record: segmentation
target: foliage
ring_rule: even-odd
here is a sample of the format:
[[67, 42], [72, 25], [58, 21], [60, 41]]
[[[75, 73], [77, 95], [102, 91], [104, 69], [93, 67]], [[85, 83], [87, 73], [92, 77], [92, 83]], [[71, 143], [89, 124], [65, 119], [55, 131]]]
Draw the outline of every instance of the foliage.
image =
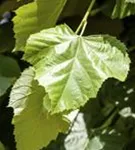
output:
[[[30, 69], [24, 71], [21, 76], [16, 82], [12, 89], [10, 97], [9, 107], [13, 107], [14, 109], [14, 114], [13, 123], [15, 126], [14, 133], [16, 136], [16, 141], [18, 141], [17, 145], [17, 149], [22, 149], [30, 150], [39, 149], [47, 145], [50, 141], [50, 140], [55, 139], [58, 133], [58, 132], [63, 131], [68, 129], [68, 123], [64, 122], [64, 120], [62, 120], [61, 115], [50, 116], [47, 112], [43, 107], [42, 102], [43, 104], [43, 96], [45, 100], [46, 99], [49, 99], [48, 98], [44, 90], [44, 88], [40, 87], [36, 81], [34, 79], [35, 73], [34, 75], [34, 71], [32, 68], [28, 68]], [[33, 137], [35, 137], [35, 140], [33, 140]], [[32, 143], [34, 144], [29, 144]]]
[[[30, 35], [41, 30], [45, 28], [51, 27], [51, 26], [55, 25], [57, 19], [66, 1], [67, 0], [54, 0], [50, 1], [46, 0], [38, 0], [23, 6], [16, 10], [17, 17], [16, 15], [13, 20], [14, 24], [14, 28], [16, 41], [15, 50], [24, 50], [24, 49], [26, 42], [26, 41]], [[25, 20], [25, 21], [22, 20], [26, 19]], [[47, 5], [45, 4], [48, 3]], [[52, 11], [53, 9], [53, 13]], [[30, 17], [27, 17], [28, 16]]]
[[[124, 45], [111, 36], [105, 35], [97, 35], [85, 37], [81, 37], [76, 35], [69, 27], [65, 25], [61, 25], [51, 29], [40, 31], [42, 32], [32, 35], [28, 40], [25, 51], [24, 59], [29, 62], [35, 67], [36, 73], [36, 78], [39, 82], [46, 90], [51, 100], [49, 111], [53, 113], [57, 113], [68, 110], [76, 109], [85, 104], [89, 98], [96, 97], [97, 92], [101, 86], [102, 82], [104, 82], [107, 78], [112, 77], [116, 78], [122, 81], [124, 80], [126, 76], [128, 71], [129, 61], [127, 54], [125, 52], [126, 49]], [[121, 61], [119, 61], [119, 57], [121, 57]], [[118, 67], [121, 66], [121, 69]], [[111, 59], [111, 61], [108, 60]]]
[[132, 1], [128, 0], [116, 0], [115, 4], [114, 1], [115, 0], [111, 0], [107, 2], [108, 8], [104, 10], [106, 14], [107, 12], [113, 19], [116, 18], [123, 18], [127, 16], [129, 16], [133, 14], [135, 14], [135, 1], [133, 0], [134, 1], [130, 0]]
[[[55, 150], [115, 150], [130, 150], [134, 149], [135, 131], [135, 104], [134, 100], [135, 94], [135, 66], [134, 54], [135, 44], [134, 28], [135, 0], [83, 0], [85, 1], [74, 0], [12, 0], [0, 1], [0, 13], [1, 17], [0, 24], [0, 114], [0, 150]], [[113, 25], [116, 24], [116, 29]]]

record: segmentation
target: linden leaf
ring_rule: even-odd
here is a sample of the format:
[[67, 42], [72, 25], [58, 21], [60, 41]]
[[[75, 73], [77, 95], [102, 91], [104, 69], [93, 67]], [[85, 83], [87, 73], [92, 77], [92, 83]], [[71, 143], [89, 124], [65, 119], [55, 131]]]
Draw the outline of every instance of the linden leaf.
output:
[[36, 75], [36, 79], [39, 81], [40, 85], [44, 86], [49, 96], [50, 100], [50, 108], [46, 108], [52, 113], [56, 113], [68, 110], [73, 110], [78, 108], [83, 105], [91, 98], [96, 97], [98, 91], [104, 81], [109, 78], [115, 78], [121, 81], [124, 81], [128, 73], [130, 61], [126, 52], [126, 47], [119, 41], [113, 37], [106, 35], [96, 35], [84, 37], [79, 36], [74, 33], [67, 25], [62, 25], [46, 30], [44, 30], [38, 33], [33, 35], [29, 38], [26, 46], [26, 50], [24, 55], [24, 59], [29, 62], [35, 67]]
[[35, 80], [34, 79], [34, 69], [30, 68], [24, 71], [19, 79], [18, 79], [13, 87], [11, 92], [9, 106], [13, 108], [14, 112], [13, 123], [15, 127], [14, 131], [15, 137], [15, 139], [17, 143], [17, 149], [20, 150], [38, 150], [48, 145], [50, 141], [56, 139], [57, 136], [59, 132], [63, 132], [67, 131], [69, 125], [67, 121], [60, 115], [56, 115], [50, 116], [43, 106], [43, 99], [46, 95], [43, 87], [39, 86], [37, 81]]
[[26, 41], [31, 34], [38, 32], [43, 29], [46, 28], [54, 26], [64, 6], [66, 2], [66, 0], [37, 0], [37, 1], [30, 3], [21, 7], [15, 11], [16, 13], [16, 17], [13, 18], [14, 25], [14, 29], [16, 42], [15, 49], [13, 50], [24, 50], [24, 49], [26, 42]]

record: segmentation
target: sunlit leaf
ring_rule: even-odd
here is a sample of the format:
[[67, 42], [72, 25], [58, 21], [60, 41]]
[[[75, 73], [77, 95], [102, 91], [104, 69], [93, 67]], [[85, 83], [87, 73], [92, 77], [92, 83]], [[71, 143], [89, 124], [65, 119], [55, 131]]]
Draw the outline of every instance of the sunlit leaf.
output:
[[36, 72], [36, 79], [39, 81], [40, 85], [44, 86], [49, 95], [51, 102], [50, 101], [51, 106], [49, 110], [53, 113], [61, 112], [67, 110], [76, 109], [83, 105], [91, 98], [96, 97], [98, 91], [102, 84], [107, 78], [112, 77], [124, 81], [127, 75], [129, 69], [129, 65], [130, 61], [126, 52], [125, 46], [119, 41], [113, 37], [106, 35], [96, 35], [84, 37], [79, 36], [74, 33], [67, 25], [61, 25], [47, 30], [44, 30], [31, 36], [28, 40], [24, 57], [24, 59], [34, 65]]
[[26, 43], [27, 38], [32, 34], [38, 32], [42, 29], [47, 28], [54, 26], [64, 6], [66, 2], [66, 0], [37, 0], [37, 1], [30, 3], [21, 7], [15, 11], [16, 13], [16, 18], [15, 16], [13, 20], [14, 24], [14, 28], [15, 36], [16, 41], [15, 50], [24, 50], [24, 47]]
[[44, 88], [38, 85], [38, 82], [34, 80], [34, 71], [31, 67], [23, 72], [21, 76], [17, 81], [13, 87], [11, 92], [9, 106], [13, 108], [14, 110], [13, 124], [15, 125], [14, 133], [17, 144], [17, 149], [20, 150], [38, 150], [48, 145], [50, 141], [56, 139], [57, 136], [59, 132], [63, 132], [67, 131], [68, 127], [68, 122], [60, 115], [58, 115], [50, 116], [43, 106], [43, 99], [46, 95], [46, 99], [48, 98], [45, 93]]

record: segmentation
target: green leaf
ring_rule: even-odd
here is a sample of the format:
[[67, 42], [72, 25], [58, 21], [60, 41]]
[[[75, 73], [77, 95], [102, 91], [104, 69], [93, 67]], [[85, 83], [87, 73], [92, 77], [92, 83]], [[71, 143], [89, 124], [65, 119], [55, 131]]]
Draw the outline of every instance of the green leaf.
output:
[[14, 78], [4, 77], [0, 76], [0, 97], [5, 94], [7, 90], [14, 82]]
[[1, 76], [10, 77], [18, 77], [20, 74], [20, 69], [15, 59], [12, 58], [7, 56], [1, 55], [0, 56], [0, 74]]
[[15, 79], [17, 78], [15, 77], [18, 77], [20, 73], [20, 69], [16, 61], [12, 58], [6, 56], [0, 55], [0, 96], [4, 95], [8, 88], [13, 84]]
[[103, 11], [104, 13], [110, 16], [111, 16], [112, 19], [119, 18], [121, 19], [128, 16], [133, 15], [135, 14], [135, 1], [133, 0], [116, 0], [116, 2], [113, 1], [115, 0], [110, 0], [106, 2], [106, 7]]
[[120, 80], [120, 81], [124, 81], [127, 75], [129, 69], [129, 65], [130, 61], [126, 52], [125, 46], [119, 41], [113, 37], [106, 35], [96, 35], [84, 37], [79, 36], [74, 33], [67, 25], [62, 25], [46, 30], [44, 30], [31, 36], [28, 40], [24, 57], [24, 59], [34, 65], [36, 72], [36, 79], [39, 81], [40, 85], [44, 86], [49, 95], [50, 100], [51, 99], [49, 111], [52, 113], [56, 113], [64, 111], [78, 108], [83, 105], [91, 98], [96, 97], [98, 91], [104, 81], [108, 78], [113, 77]]
[[14, 110], [13, 124], [15, 125], [14, 133], [17, 144], [17, 150], [38, 150], [48, 145], [50, 141], [56, 139], [57, 136], [59, 132], [63, 132], [67, 131], [68, 127], [68, 123], [65, 119], [65, 122], [61, 115], [58, 115], [50, 116], [43, 106], [43, 99], [46, 95], [43, 87], [39, 86], [37, 81], [34, 80], [34, 72], [33, 68], [29, 68], [24, 71], [13, 87], [11, 92], [9, 106], [13, 108]]
[[15, 11], [16, 13], [16, 18], [15, 16], [13, 20], [14, 24], [14, 28], [16, 43], [14, 51], [15, 50], [24, 50], [24, 49], [26, 42], [26, 41], [31, 34], [38, 32], [43, 29], [46, 28], [48, 28], [54, 26], [64, 6], [66, 2], [66, 0], [37, 0], [37, 1], [30, 3], [21, 7]]

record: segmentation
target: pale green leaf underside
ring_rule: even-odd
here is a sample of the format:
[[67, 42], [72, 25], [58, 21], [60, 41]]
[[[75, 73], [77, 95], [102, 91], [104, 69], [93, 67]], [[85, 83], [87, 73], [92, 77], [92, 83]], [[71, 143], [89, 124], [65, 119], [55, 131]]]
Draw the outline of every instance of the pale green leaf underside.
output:
[[33, 80], [34, 76], [34, 71], [32, 68], [28, 68], [30, 69], [25, 70], [15, 84], [12, 89], [10, 97], [9, 107], [12, 107], [14, 110], [13, 124], [15, 125], [14, 133], [15, 135], [15, 139], [17, 143], [17, 150], [38, 150], [48, 145], [51, 140], [56, 139], [57, 136], [59, 132], [65, 132], [68, 128], [68, 122], [64, 121], [62, 117], [63, 116], [58, 115], [50, 116], [47, 112], [43, 106], [43, 97], [45, 97], [45, 93], [44, 89], [40, 86], [39, 86], [37, 81]]
[[[79, 112], [78, 116], [75, 121], [70, 133], [67, 136], [64, 141], [64, 146], [65, 150], [123, 150], [124, 146], [126, 142], [126, 138], [123, 135], [119, 134], [112, 130], [111, 131], [115, 132], [113, 133], [112, 133], [106, 130], [107, 131], [102, 132], [102, 129], [101, 131], [96, 133], [96, 128], [95, 130], [93, 129], [89, 127], [91, 126], [86, 125], [86, 115], [84, 120], [84, 114], [80, 113]], [[95, 131], [95, 134], [94, 132]]]
[[105, 14], [109, 14], [113, 19], [118, 18], [122, 19], [123, 18], [128, 16], [133, 15], [135, 14], [135, 1], [133, 0], [116, 0], [115, 4], [113, 0], [109, 0], [111, 1], [107, 1], [108, 5], [108, 10], [104, 9], [106, 10], [104, 10]]
[[64, 6], [66, 2], [66, 0], [37, 0], [37, 1], [30, 3], [21, 7], [15, 11], [16, 13], [16, 15], [13, 20], [14, 24], [14, 28], [16, 43], [14, 51], [15, 50], [24, 50], [27, 38], [32, 34], [40, 31], [40, 30], [54, 26]]
[[96, 97], [98, 91], [104, 81], [108, 78], [113, 77], [122, 81], [124, 81], [127, 75], [129, 69], [129, 65], [130, 61], [126, 52], [125, 51], [126, 49], [124, 45], [113, 37], [106, 35], [97, 35], [85, 37], [82, 37], [74, 34], [68, 26], [64, 25], [61, 25], [51, 29], [44, 30], [39, 33], [32, 35], [28, 40], [24, 57], [25, 60], [31, 63], [35, 67], [36, 73], [36, 79], [39, 81], [40, 85], [44, 86], [49, 95], [50, 100], [51, 99], [49, 111], [56, 113], [61, 112], [67, 110], [76, 109], [83, 105], [91, 98]]

